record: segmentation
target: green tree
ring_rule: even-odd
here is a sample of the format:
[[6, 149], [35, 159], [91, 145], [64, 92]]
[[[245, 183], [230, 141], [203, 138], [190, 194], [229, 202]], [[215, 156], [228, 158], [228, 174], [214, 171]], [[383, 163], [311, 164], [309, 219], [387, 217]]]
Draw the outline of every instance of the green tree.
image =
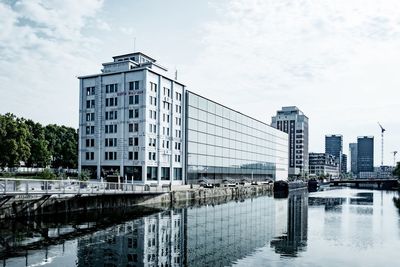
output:
[[61, 167], [68, 168], [77, 168], [78, 156], [78, 136], [77, 131], [73, 128], [68, 127], [64, 126], [50, 125], [45, 126], [45, 138], [48, 143], [48, 147], [52, 160], [52, 167], [57, 168]]
[[29, 132], [28, 128], [22, 119], [16, 118], [16, 116], [10, 113], [4, 115], [0, 115], [0, 167], [14, 167], [19, 166], [19, 161], [25, 161], [29, 158], [30, 154], [30, 148], [28, 140]]
[[400, 177], [400, 162], [397, 162], [397, 165], [394, 171], [393, 170], [393, 175], [399, 177]]
[[32, 167], [47, 167], [50, 163], [50, 153], [48, 149], [48, 143], [45, 138], [44, 129], [42, 125], [38, 123], [36, 123], [31, 120], [26, 120], [25, 123], [29, 130], [29, 136], [28, 141], [29, 139], [30, 150], [31, 154], [27, 161], [27, 166]]

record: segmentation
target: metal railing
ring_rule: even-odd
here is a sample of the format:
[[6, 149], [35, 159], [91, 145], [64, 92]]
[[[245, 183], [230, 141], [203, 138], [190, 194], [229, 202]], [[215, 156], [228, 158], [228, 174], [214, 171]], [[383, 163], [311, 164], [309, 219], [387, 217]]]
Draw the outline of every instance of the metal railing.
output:
[[65, 179], [67, 180], [50, 180], [28, 179], [0, 178], [0, 195], [26, 195], [67, 194], [78, 195], [87, 194], [91, 195], [102, 194], [131, 194], [158, 193], [169, 192], [171, 188], [155, 184], [153, 185], [140, 185], [132, 183], [103, 182], [97, 181], [84, 181]]

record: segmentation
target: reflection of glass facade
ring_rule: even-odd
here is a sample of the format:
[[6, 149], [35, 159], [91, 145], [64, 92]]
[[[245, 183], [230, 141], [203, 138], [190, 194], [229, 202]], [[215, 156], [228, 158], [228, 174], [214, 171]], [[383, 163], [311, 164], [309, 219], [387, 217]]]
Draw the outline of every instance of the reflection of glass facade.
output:
[[218, 183], [227, 178], [240, 180], [244, 178], [261, 180], [267, 178], [287, 180], [288, 156], [288, 139], [287, 134], [277, 130], [264, 123], [228, 108], [191, 92], [187, 91], [187, 125], [186, 129], [187, 139], [187, 183], [195, 183], [202, 178]]

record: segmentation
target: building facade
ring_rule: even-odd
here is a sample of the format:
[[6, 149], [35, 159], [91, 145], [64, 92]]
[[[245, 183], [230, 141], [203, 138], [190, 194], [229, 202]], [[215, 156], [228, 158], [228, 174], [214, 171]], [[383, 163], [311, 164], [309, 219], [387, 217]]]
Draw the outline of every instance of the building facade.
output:
[[262, 180], [266, 179], [283, 180], [287, 179], [288, 150], [287, 146], [288, 140], [287, 134], [281, 132], [264, 123], [191, 92], [187, 91], [186, 95], [187, 109], [187, 165], [188, 183], [195, 183], [200, 179], [210, 180], [214, 183], [219, 183], [226, 179], [231, 179], [239, 181], [243, 179], [252, 180]]
[[353, 175], [357, 175], [358, 171], [357, 170], [357, 143], [351, 143], [349, 144], [350, 158], [350, 170]]
[[361, 136], [363, 137], [358, 137], [357, 142], [357, 168], [359, 177], [363, 177], [364, 173], [370, 173], [374, 172], [374, 137], [372, 136]]
[[95, 178], [106, 177], [109, 172], [117, 173], [128, 180], [142, 183], [147, 181], [156, 183], [169, 182], [181, 184], [182, 180], [184, 154], [183, 149], [183, 104], [184, 85], [169, 76], [166, 68], [157, 64], [155, 60], [141, 53], [134, 53], [114, 57], [112, 62], [103, 64], [102, 73], [93, 75], [79, 77], [80, 81], [79, 144], [79, 172], [83, 169], [90, 170]]
[[[104, 63], [101, 73], [79, 77], [80, 85], [79, 114], [79, 173], [83, 170], [90, 172], [92, 178], [121, 177], [123, 181], [141, 184], [186, 184], [190, 176], [190, 184], [204, 177], [220, 181], [226, 178], [287, 179], [287, 135], [263, 123], [204, 98], [187, 91], [185, 85], [170, 75], [167, 69], [145, 54], [138, 52], [113, 57], [113, 61]], [[190, 136], [190, 143], [185, 139]], [[186, 169], [190, 167], [190, 175]], [[187, 122], [191, 123], [186, 127]]]
[[339, 169], [342, 174], [343, 171], [343, 166], [342, 162], [343, 156], [342, 158], [343, 150], [343, 136], [341, 135], [326, 135], [325, 138], [325, 153], [329, 154], [334, 156], [337, 161], [339, 168]]
[[294, 106], [288, 107], [282, 107], [282, 109], [277, 112], [276, 116], [273, 116], [271, 126], [288, 134], [289, 138], [289, 152], [288, 156], [289, 158], [288, 162], [289, 166], [289, 176], [293, 177], [296, 176], [301, 176], [305, 175], [308, 171], [309, 162], [308, 155], [308, 148], [309, 122], [308, 117], [303, 114], [304, 113]]
[[333, 178], [338, 178], [339, 176], [339, 166], [335, 156], [332, 155], [327, 153], [310, 153], [309, 156], [309, 164], [310, 176], [319, 177], [323, 176]]

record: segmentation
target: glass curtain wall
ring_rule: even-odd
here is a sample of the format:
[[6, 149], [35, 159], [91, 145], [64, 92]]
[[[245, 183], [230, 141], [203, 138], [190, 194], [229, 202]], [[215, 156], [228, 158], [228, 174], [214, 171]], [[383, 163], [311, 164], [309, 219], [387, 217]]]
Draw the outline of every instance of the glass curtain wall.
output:
[[238, 182], [243, 179], [254, 180], [276, 179], [279, 173], [287, 176], [287, 170], [288, 138], [286, 134], [273, 128], [266, 124], [207, 99], [188, 91], [187, 92], [187, 125], [186, 129], [187, 139], [187, 176], [189, 185], [205, 179], [214, 183], [220, 183], [226, 180], [234, 180]]

